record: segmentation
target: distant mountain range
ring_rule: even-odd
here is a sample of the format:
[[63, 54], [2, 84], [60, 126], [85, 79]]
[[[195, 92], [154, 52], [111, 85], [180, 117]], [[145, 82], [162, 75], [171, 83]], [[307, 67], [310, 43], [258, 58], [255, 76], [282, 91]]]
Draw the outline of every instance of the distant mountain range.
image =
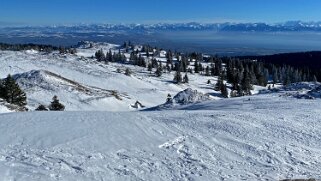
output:
[[92, 24], [70, 25], [48, 26], [32, 26], [10, 27], [4, 27], [0, 28], [0, 30], [5, 31], [9, 30], [22, 31], [37, 31], [60, 32], [94, 32], [117, 31], [134, 31], [138, 32], [155, 31], [202, 31], [206, 30], [213, 31], [220, 31], [224, 32], [228, 31], [261, 32], [290, 31], [321, 31], [321, 22], [288, 21], [284, 23], [271, 24], [263, 23], [213, 23], [209, 24], [192, 22], [188, 23], [168, 23], [146, 24]]

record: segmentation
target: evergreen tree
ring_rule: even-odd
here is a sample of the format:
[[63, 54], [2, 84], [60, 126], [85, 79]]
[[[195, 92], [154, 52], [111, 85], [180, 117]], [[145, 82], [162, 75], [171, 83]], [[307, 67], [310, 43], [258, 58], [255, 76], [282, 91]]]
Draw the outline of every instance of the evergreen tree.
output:
[[216, 91], [220, 91], [223, 84], [223, 80], [221, 76], [219, 76], [216, 84], [215, 85], [214, 90]]
[[205, 74], [206, 76], [210, 76], [210, 67], [208, 65], [205, 70]]
[[183, 57], [181, 63], [180, 67], [181, 71], [186, 72], [187, 72], [187, 66], [188, 64], [186, 59], [184, 58], [186, 57]]
[[252, 63], [250, 66], [249, 64], [249, 68], [250, 80], [251, 84], [256, 85], [257, 85], [257, 78], [255, 74], [254, 67], [254, 66]]
[[152, 59], [152, 68], [157, 68], [158, 67], [158, 63], [156, 59], [154, 59], [156, 58]]
[[195, 60], [194, 65], [194, 71], [195, 73], [199, 73], [200, 69], [199, 64], [197, 60]]
[[187, 74], [187, 72], [183, 78], [183, 82], [185, 83], [189, 83], [189, 79]]
[[171, 65], [172, 63], [173, 65], [173, 59], [171, 50], [169, 50], [166, 54], [167, 64]]
[[313, 82], [315, 82], [316, 84], [317, 80], [317, 79], [315, 75], [313, 77]]
[[130, 76], [131, 74], [131, 70], [128, 68], [126, 68], [125, 73], [125, 75]]
[[110, 62], [114, 62], [114, 59], [113, 54], [110, 48], [109, 50], [106, 54], [106, 60]]
[[166, 103], [172, 103], [172, 98], [171, 94], [168, 94], [167, 96]]
[[222, 90], [220, 90], [222, 95], [224, 98], [228, 98], [227, 84], [226, 86], [226, 84], [222, 84], [221, 89]]
[[14, 104], [20, 106], [24, 106], [27, 104], [26, 99], [26, 94], [21, 90], [19, 86], [11, 76], [10, 74], [9, 74], [3, 83], [3, 89], [1, 94], [3, 94], [3, 98], [9, 103]]
[[244, 96], [244, 94], [241, 86], [238, 85], [236, 91], [237, 89], [237, 96]]
[[221, 74], [222, 68], [222, 62], [223, 61], [219, 60], [217, 61], [216, 61], [214, 69], [214, 76], [217, 76]]
[[5, 99], [5, 97], [6, 93], [5, 88], [1, 79], [0, 80], [0, 98]]
[[151, 73], [152, 71], [152, 67], [153, 69], [151, 62], [150, 64], [149, 62], [147, 67], [149, 72]]
[[171, 72], [172, 68], [172, 64], [170, 64], [166, 63], [166, 68], [167, 72]]
[[232, 90], [230, 93], [230, 97], [237, 97], [237, 94], [235, 90]]
[[215, 76], [215, 65], [216, 64], [212, 63], [210, 69], [210, 74], [211, 76]]
[[48, 110], [45, 106], [41, 104], [42, 105], [40, 105], [34, 110], [39, 111], [48, 111]]
[[273, 84], [276, 84], [278, 81], [278, 71], [274, 70], [273, 73], [272, 77], [273, 81]]
[[162, 68], [161, 63], [157, 68], [155, 72], [155, 75], [158, 77], [160, 77], [162, 74], [163, 69]]
[[49, 106], [49, 109], [52, 111], [63, 111], [65, 110], [65, 106], [59, 102], [59, 100], [57, 96], [56, 95], [52, 98], [53, 100]]
[[204, 68], [200, 62], [198, 66], [199, 67], [199, 71], [202, 72], [204, 71]]
[[176, 73], [175, 73], [173, 81], [177, 84], [178, 84], [182, 83], [182, 79], [181, 72], [180, 71], [176, 71]]
[[249, 95], [251, 94], [250, 89], [251, 91], [252, 87], [250, 80], [250, 76], [248, 71], [247, 69], [244, 73], [243, 79], [241, 85], [241, 89], [242, 87], [243, 92], [245, 95]]
[[96, 61], [105, 61], [105, 55], [102, 49], [98, 50], [95, 54], [95, 58], [98, 60]]

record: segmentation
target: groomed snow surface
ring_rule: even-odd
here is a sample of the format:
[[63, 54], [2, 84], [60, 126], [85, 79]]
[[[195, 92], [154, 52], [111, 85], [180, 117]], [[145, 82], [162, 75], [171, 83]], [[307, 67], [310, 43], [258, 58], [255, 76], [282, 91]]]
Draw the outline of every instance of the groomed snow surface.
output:
[[250, 102], [246, 97], [227, 100], [210, 101], [186, 106], [186, 110], [127, 112], [118, 113], [108, 112], [36, 112], [0, 114], [0, 177], [4, 180], [276, 180], [288, 178], [321, 178], [321, 128], [320, 124], [321, 116], [319, 101], [287, 98], [271, 95], [251, 96]]
[[[117, 46], [108, 44], [94, 44], [93, 48], [83, 47], [78, 49], [78, 55], [68, 55], [62, 56], [57, 53], [45, 54], [35, 51], [18, 52], [0, 51], [0, 75], [3, 79], [8, 73], [12, 73], [28, 96], [28, 107], [31, 111], [40, 104], [48, 105], [53, 95], [57, 95], [68, 111], [62, 112], [37, 112], [11, 113], [10, 106], [0, 101], [0, 140], [0, 181], [27, 180], [75, 180], [83, 181], [124, 180], [277, 180], [289, 178], [312, 178], [321, 179], [321, 126], [320, 83], [305, 83], [293, 84], [288, 87], [269, 90], [262, 87], [255, 87], [254, 93], [262, 93], [248, 97], [223, 99], [213, 89], [216, 78], [189, 74], [190, 83], [185, 85], [172, 84], [173, 73], [164, 73], [161, 78], [155, 77], [143, 68], [116, 63], [102, 64], [88, 58], [99, 48], [108, 49]], [[172, 103], [164, 104], [169, 92], [173, 98]], [[134, 73], [130, 76], [124, 75], [124, 70], [128, 67]], [[133, 106], [136, 101], [140, 101], [139, 111]], [[205, 84], [211, 78], [211, 84]]]

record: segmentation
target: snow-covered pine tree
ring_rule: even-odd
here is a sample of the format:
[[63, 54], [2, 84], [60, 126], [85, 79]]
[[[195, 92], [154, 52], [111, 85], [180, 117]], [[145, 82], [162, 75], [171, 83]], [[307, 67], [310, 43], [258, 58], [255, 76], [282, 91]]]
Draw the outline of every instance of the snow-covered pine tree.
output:
[[19, 86], [10, 74], [9, 74], [3, 83], [3, 89], [1, 94], [3, 94], [3, 98], [9, 103], [14, 104], [20, 106], [24, 106], [27, 104], [26, 99], [26, 94], [21, 90]]
[[317, 80], [317, 79], [315, 75], [313, 77], [313, 82], [315, 82], [316, 84]]
[[214, 90], [216, 91], [220, 91], [223, 84], [223, 79], [222, 75], [219, 75], [218, 78], [217, 83], [215, 85]]
[[194, 71], [195, 73], [199, 73], [200, 69], [199, 71], [200, 67], [199, 69], [199, 64], [197, 60], [195, 60], [194, 65]]
[[149, 61], [147, 68], [150, 73], [152, 72], [152, 68], [153, 68], [151, 63]]
[[53, 100], [49, 106], [49, 109], [52, 111], [63, 111], [65, 110], [65, 106], [59, 102], [59, 100], [57, 96], [56, 95], [52, 98]]
[[5, 90], [2, 80], [0, 80], [0, 98], [5, 99]]
[[210, 72], [210, 67], [208, 66], [206, 66], [205, 72], [205, 76], [210, 76], [211, 75]]
[[131, 70], [128, 68], [126, 68], [125, 73], [126, 76], [130, 76], [131, 74]]
[[98, 50], [95, 54], [95, 58], [98, 60], [96, 61], [104, 61], [105, 59], [105, 55], [102, 49]]
[[251, 94], [250, 90], [252, 90], [251, 80], [250, 75], [247, 68], [246, 68], [244, 72], [243, 78], [241, 83], [241, 87], [243, 91], [244, 95], [249, 95]]
[[162, 75], [162, 71], [163, 71], [161, 63], [157, 68], [155, 72], [155, 74], [157, 77], [161, 77]]
[[167, 96], [166, 103], [172, 103], [173, 100], [171, 94], [168, 94]]
[[46, 108], [47, 107], [41, 104], [34, 110], [39, 111], [48, 111], [48, 109]]
[[182, 79], [181, 72], [180, 71], [176, 71], [176, 73], [175, 73], [173, 81], [177, 84], [178, 84], [182, 83]]
[[227, 85], [226, 84], [222, 84], [221, 87], [221, 93], [224, 98], [228, 98], [228, 94]]
[[187, 74], [187, 72], [183, 78], [183, 82], [185, 83], [189, 83], [189, 79]]

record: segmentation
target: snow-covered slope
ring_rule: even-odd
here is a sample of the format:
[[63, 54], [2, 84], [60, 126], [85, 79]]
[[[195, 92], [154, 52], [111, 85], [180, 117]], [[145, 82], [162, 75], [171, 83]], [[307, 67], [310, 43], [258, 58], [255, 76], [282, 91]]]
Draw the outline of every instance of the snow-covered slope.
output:
[[17, 112], [21, 112], [26, 111], [26, 108], [11, 104], [0, 98], [0, 114], [2, 113]]
[[[57, 95], [61, 102], [66, 105], [66, 110], [71, 111], [93, 110], [112, 111], [124, 111], [135, 110], [132, 106], [137, 100], [147, 107], [151, 107], [163, 104], [166, 100], [167, 94], [175, 95], [179, 92], [189, 87], [203, 93], [208, 93], [212, 95], [216, 93], [213, 89], [216, 78], [196, 75], [189, 75], [189, 84], [183, 85], [179, 85], [173, 84], [173, 73], [164, 73], [160, 78], [155, 76], [144, 68], [139, 67], [127, 64], [111, 63], [108, 64], [100, 63], [91, 58], [97, 50], [102, 49], [106, 51], [110, 48], [116, 47], [116, 45], [101, 43], [93, 43], [91, 48], [81, 44], [77, 50], [77, 55], [60, 55], [56, 52], [48, 54], [34, 51], [17, 52], [9, 51], [0, 51], [0, 77], [3, 78], [10, 74], [17, 74], [17, 78], [21, 78], [20, 82], [24, 88], [26, 92], [28, 100], [28, 106], [32, 111], [40, 104], [49, 104], [53, 96]], [[108, 92], [113, 91], [121, 95], [122, 100], [107, 96], [102, 92]], [[96, 92], [93, 94], [89, 94], [83, 91], [78, 90], [78, 84]], [[124, 74], [126, 68], [132, 69], [133, 74], [129, 77]], [[205, 84], [209, 78], [214, 84]]]
[[85, 41], [81, 42], [79, 42], [77, 46], [78, 50], [81, 50], [77, 52], [77, 55], [83, 57], [90, 57], [94, 56], [96, 51], [99, 50], [104, 50], [102, 51], [107, 52], [111, 49], [114, 49], [119, 47], [119, 45], [112, 44], [106, 43], [97, 43]]
[[[91, 58], [96, 50], [102, 49], [106, 51], [118, 45], [85, 42], [79, 45], [76, 55], [61, 55], [55, 52], [49, 54], [31, 50], [22, 52], [0, 51], [0, 76], [3, 78], [11, 73], [28, 96], [28, 107], [32, 110], [40, 104], [48, 104], [55, 94], [66, 107], [67, 112], [43, 112], [9, 113], [11, 109], [3, 100], [0, 104], [0, 120], [0, 181], [15, 180], [127, 180], [276, 180], [288, 178], [321, 178], [321, 110], [320, 99], [297, 99], [302, 95], [306, 97], [319, 98], [321, 94], [319, 83], [299, 83], [284, 87], [277, 86], [271, 90], [261, 87], [254, 86], [253, 94], [261, 93], [253, 96], [228, 99], [221, 99], [213, 89], [217, 79], [196, 74], [189, 74], [189, 84], [173, 84], [173, 73], [165, 73], [160, 77], [156, 77], [144, 68], [126, 64], [112, 63], [106, 64], [98, 62]], [[168, 94], [175, 95], [170, 103], [164, 104]], [[132, 69], [132, 75], [126, 77], [124, 73], [127, 68]], [[144, 111], [132, 111], [143, 108]], [[209, 78], [212, 83], [207, 84]], [[162, 57], [157, 58], [164, 61]]]
[[64, 101], [67, 107], [67, 110], [87, 109], [88, 110], [105, 110], [105, 108], [100, 105], [106, 103], [107, 106], [108, 101], [110, 104], [115, 103], [119, 105], [118, 107], [122, 106], [125, 110], [127, 106], [128, 99], [127, 95], [120, 93], [115, 90], [111, 90], [103, 89], [97, 87], [87, 86], [61, 76], [49, 71], [43, 70], [33, 70], [28, 72], [20, 74], [15, 74], [13, 76], [22, 88], [27, 91], [30, 102], [29, 100], [28, 104], [32, 107], [36, 107], [40, 103], [46, 105], [51, 100], [49, 96], [55, 95], [59, 95]]
[[285, 86], [277, 86], [277, 87], [270, 90], [269, 90], [264, 89], [260, 91], [258, 92], [265, 93], [277, 93], [280, 95], [279, 96], [296, 98], [301, 99], [312, 99], [321, 98], [321, 84], [318, 82], [299, 82], [297, 83], [293, 83], [289, 85]]
[[8, 107], [5, 102], [4, 100], [0, 99], [0, 113], [5, 113], [12, 112]]
[[210, 101], [186, 107], [191, 111], [131, 112], [123, 113], [101, 112], [41, 112], [6, 114], [0, 114], [0, 179], [5, 180], [174, 180], [276, 180], [288, 178], [321, 178], [321, 125], [319, 124], [321, 109], [319, 102], [314, 100], [305, 100], [281, 97], [271, 94], [250, 97], [250, 101], [246, 97], [227, 100]]

